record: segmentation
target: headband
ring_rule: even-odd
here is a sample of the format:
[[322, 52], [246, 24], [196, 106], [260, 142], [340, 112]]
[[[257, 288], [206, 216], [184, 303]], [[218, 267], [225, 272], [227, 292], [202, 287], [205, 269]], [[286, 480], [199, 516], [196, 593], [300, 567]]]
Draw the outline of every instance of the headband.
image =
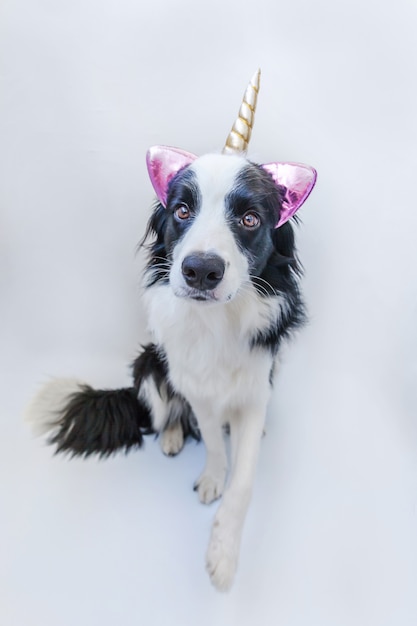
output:
[[[315, 169], [307, 165], [287, 162], [273, 162], [260, 165], [264, 170], [269, 173], [276, 185], [286, 187], [286, 193], [280, 214], [280, 218], [276, 226], [278, 228], [290, 219], [302, 205], [308, 197], [316, 183], [317, 173]], [[189, 165], [199, 157], [193, 154], [180, 149], [166, 146], [153, 146], [148, 150], [146, 158], [149, 175], [156, 194], [162, 205], [166, 206], [169, 183], [178, 171]], [[260, 81], [260, 70], [258, 69], [246, 89], [238, 115], [227, 138], [222, 153], [226, 155], [237, 154], [242, 156], [246, 155], [253, 126]]]

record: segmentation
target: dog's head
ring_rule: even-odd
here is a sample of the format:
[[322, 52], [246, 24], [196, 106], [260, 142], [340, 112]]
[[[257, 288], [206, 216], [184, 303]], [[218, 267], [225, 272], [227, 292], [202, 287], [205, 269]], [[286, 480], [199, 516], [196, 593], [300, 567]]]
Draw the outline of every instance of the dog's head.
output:
[[[160, 281], [169, 282], [176, 296], [200, 301], [224, 303], [233, 299], [237, 293], [252, 282], [261, 294], [270, 295], [281, 291], [281, 283], [290, 270], [297, 269], [292, 228], [289, 223], [283, 223], [277, 230], [284, 211], [284, 222], [289, 218], [286, 204], [289, 188], [277, 182], [265, 166], [255, 165], [242, 156], [212, 154], [192, 159], [169, 177], [165, 167], [171, 172], [173, 156], [169, 148], [151, 150], [148, 162], [163, 182], [169, 179], [165, 187], [154, 184], [161, 201], [151, 219], [148, 231], [156, 234], [156, 241], [152, 246], [149, 267], [150, 284]], [[305, 197], [310, 192], [311, 178], [303, 191]], [[168, 166], [164, 159], [168, 153], [169, 159]]]
[[199, 301], [224, 303], [233, 299], [238, 292], [252, 282], [263, 295], [279, 294], [290, 270], [297, 270], [292, 229], [288, 222], [309, 195], [316, 181], [316, 171], [309, 166], [291, 163], [271, 163], [256, 165], [247, 160], [245, 156], [253, 125], [260, 77], [259, 69], [249, 84], [237, 117], [221, 154], [211, 154], [199, 158], [180, 149], [157, 145], [148, 151], [147, 162], [150, 178], [160, 202], [155, 211], [147, 231], [156, 234], [148, 267], [149, 285], [159, 281], [169, 281], [175, 296]]

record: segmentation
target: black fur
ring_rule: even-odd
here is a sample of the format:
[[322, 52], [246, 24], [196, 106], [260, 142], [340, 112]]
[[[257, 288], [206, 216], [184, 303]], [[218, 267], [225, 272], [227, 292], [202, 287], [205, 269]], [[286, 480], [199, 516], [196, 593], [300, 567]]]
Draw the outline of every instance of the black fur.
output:
[[143, 351], [132, 364], [135, 389], [139, 393], [141, 384], [151, 376], [160, 396], [161, 395], [172, 401], [173, 409], [169, 415], [166, 425], [167, 428], [179, 420], [182, 426], [184, 437], [190, 436], [199, 441], [201, 437], [195, 417], [190, 406], [183, 396], [175, 392], [169, 380], [166, 358], [163, 350], [154, 344], [149, 344], [143, 347]]
[[[155, 344], [149, 344], [145, 346], [142, 346], [143, 350], [139, 356], [135, 360], [132, 365], [133, 377], [135, 390], [138, 394], [142, 382], [152, 376], [155, 384], [160, 394], [163, 386], [167, 386], [167, 378], [168, 370], [165, 356], [162, 350], [158, 348]], [[171, 393], [169, 389], [167, 393]]]
[[147, 268], [147, 279], [146, 286], [151, 287], [157, 282], [168, 283], [169, 279], [169, 264], [165, 242], [165, 233], [168, 216], [165, 208], [160, 203], [156, 203], [154, 210], [149, 220], [146, 231], [140, 246], [144, 245], [146, 240], [150, 237], [154, 237], [154, 240], [149, 247], [149, 258]]
[[171, 258], [174, 246], [191, 226], [193, 220], [186, 221], [175, 219], [174, 211], [181, 205], [184, 205], [190, 209], [193, 217], [197, 216], [201, 207], [201, 196], [194, 172], [188, 167], [182, 170], [174, 177], [169, 186], [168, 191], [166, 211], [168, 218], [164, 235], [164, 239], [168, 257]]
[[251, 277], [260, 292], [264, 292], [265, 297], [269, 295], [280, 294], [284, 300], [280, 317], [276, 323], [253, 337], [252, 346], [260, 346], [270, 349], [274, 355], [279, 348], [281, 341], [306, 323], [307, 317], [305, 307], [298, 284], [298, 278], [302, 273], [302, 268], [297, 258], [294, 239], [294, 232], [291, 224], [287, 222], [278, 229], [274, 229], [272, 234], [273, 250], [259, 278]]
[[56, 445], [56, 452], [68, 452], [72, 455], [88, 456], [96, 453], [102, 456], [109, 456], [117, 450], [123, 449], [127, 452], [132, 448], [140, 448], [143, 442], [143, 435], [152, 432], [152, 428], [149, 410], [142, 402], [138, 400], [136, 390], [132, 388], [116, 390], [95, 390], [85, 384], [80, 392], [75, 393], [70, 397], [67, 405], [60, 415], [58, 431], [54, 433], [50, 442]]
[[151, 216], [141, 246], [150, 237], [155, 237], [149, 249], [149, 256], [147, 278], [147, 287], [151, 286], [158, 282], [168, 283], [169, 277], [169, 267], [172, 256], [173, 247], [191, 225], [192, 221], [187, 223], [178, 221], [174, 217], [174, 210], [181, 204], [187, 205], [196, 216], [200, 208], [201, 199], [194, 173], [187, 167], [178, 172], [169, 184], [167, 200], [167, 207], [157, 203]]
[[[249, 163], [238, 175], [234, 188], [226, 198], [226, 210], [231, 228], [241, 251], [248, 259], [250, 273], [254, 277], [259, 277], [274, 249], [273, 235], [275, 226], [278, 221], [284, 195], [285, 189], [277, 187], [269, 175], [259, 166]], [[242, 219], [247, 212], [253, 213], [259, 217], [259, 225], [255, 228], [248, 229], [242, 223]], [[288, 259], [283, 258], [283, 263], [288, 263]]]

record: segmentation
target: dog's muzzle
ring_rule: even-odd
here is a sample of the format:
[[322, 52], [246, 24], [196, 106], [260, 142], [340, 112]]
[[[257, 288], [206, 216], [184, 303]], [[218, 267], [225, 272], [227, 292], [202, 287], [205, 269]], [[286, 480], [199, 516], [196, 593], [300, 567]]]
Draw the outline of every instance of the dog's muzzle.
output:
[[181, 269], [184, 280], [187, 286], [191, 288], [202, 292], [207, 291], [211, 291], [217, 287], [223, 278], [226, 266], [224, 261], [219, 255], [204, 253], [194, 253], [185, 257], [182, 263]]

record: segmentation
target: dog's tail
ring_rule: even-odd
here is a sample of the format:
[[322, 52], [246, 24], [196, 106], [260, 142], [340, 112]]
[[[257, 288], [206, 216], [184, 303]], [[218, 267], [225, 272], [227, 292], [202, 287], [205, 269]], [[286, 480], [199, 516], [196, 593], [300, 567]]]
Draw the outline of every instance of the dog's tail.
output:
[[136, 388], [126, 388], [115, 390], [96, 390], [74, 379], [55, 379], [45, 384], [31, 402], [26, 414], [26, 419], [36, 434], [49, 434], [49, 443], [56, 444], [56, 452], [67, 452], [72, 455], [88, 456], [92, 454], [107, 456], [120, 449], [128, 450], [143, 445], [143, 435], [153, 432], [150, 408], [139, 398]]

